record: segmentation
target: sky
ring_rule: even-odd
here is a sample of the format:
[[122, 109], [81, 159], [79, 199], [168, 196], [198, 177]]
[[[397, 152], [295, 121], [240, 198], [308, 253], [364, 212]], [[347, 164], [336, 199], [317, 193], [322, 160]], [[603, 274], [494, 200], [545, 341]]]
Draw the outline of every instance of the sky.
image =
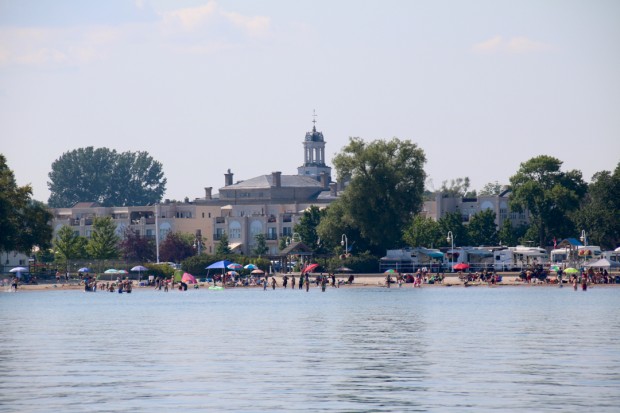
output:
[[205, 187], [222, 188], [226, 171], [231, 168], [236, 182], [277, 171], [294, 175], [303, 162], [303, 140], [316, 114], [316, 128], [325, 135], [327, 163], [346, 146], [351, 136], [370, 141], [395, 138], [414, 141], [426, 154], [427, 189], [439, 189], [444, 181], [468, 176], [473, 190], [493, 181], [506, 185], [521, 163], [544, 153], [562, 160], [564, 171], [579, 169], [587, 182], [597, 171], [613, 170], [620, 161], [620, 1], [611, 0], [429, 1], [231, 0], [172, 1], [156, 0], [56, 1], [0, 0], [0, 149], [20, 186], [32, 184], [34, 200], [48, 201], [48, 181], [52, 163], [67, 151], [90, 146], [126, 151], [145, 151], [162, 164], [167, 181], [166, 199], [203, 198]]

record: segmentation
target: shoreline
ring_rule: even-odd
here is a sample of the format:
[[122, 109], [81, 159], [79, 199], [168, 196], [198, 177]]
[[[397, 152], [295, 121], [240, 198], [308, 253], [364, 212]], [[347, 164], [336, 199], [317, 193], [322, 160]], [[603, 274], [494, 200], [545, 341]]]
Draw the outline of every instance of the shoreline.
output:
[[[550, 283], [538, 281], [528, 283], [520, 280], [518, 276], [512, 275], [506, 276], [502, 276], [502, 282], [494, 284], [490, 284], [486, 282], [463, 282], [455, 275], [450, 275], [445, 277], [443, 283], [436, 283], [432, 284], [424, 283], [420, 286], [423, 288], [436, 288], [457, 286], [464, 287], [518, 287], [522, 286], [531, 287], [558, 287], [558, 283]], [[84, 290], [84, 285], [75, 280], [75, 282], [65, 283], [57, 283], [53, 282], [47, 283], [19, 285], [17, 291], [45, 291], [68, 290]], [[372, 288], [381, 287], [386, 288], [384, 275], [370, 274], [372, 275], [356, 275], [353, 284], [341, 284], [339, 288]], [[250, 286], [244, 286], [228, 287], [225, 289], [263, 289], [262, 285], [254, 285]], [[154, 289], [154, 286], [140, 286], [137, 281], [133, 281], [133, 290], [139, 290]], [[620, 284], [593, 284], [589, 283], [587, 287], [620, 287]], [[283, 275], [275, 275], [277, 284], [276, 289], [283, 289], [282, 284], [282, 279]], [[199, 288], [207, 288], [212, 284], [204, 282], [198, 282]], [[403, 283], [401, 288], [416, 288], [413, 283]], [[400, 289], [397, 283], [393, 283], [390, 288]], [[318, 288], [314, 282], [311, 282], [311, 288]], [[566, 282], [562, 284], [567, 287], [571, 287], [571, 284]], [[189, 284], [189, 289], [194, 289], [193, 284]], [[4, 286], [5, 292], [11, 286]], [[328, 284], [327, 289], [335, 288]], [[103, 281], [103, 280], [98, 283], [105, 283], [110, 281]], [[296, 279], [298, 280], [298, 274], [295, 274]], [[290, 280], [287, 288], [290, 289]], [[346, 278], [336, 278], [341, 280]], [[298, 283], [295, 288], [298, 289]], [[270, 285], [267, 289], [271, 289]]]

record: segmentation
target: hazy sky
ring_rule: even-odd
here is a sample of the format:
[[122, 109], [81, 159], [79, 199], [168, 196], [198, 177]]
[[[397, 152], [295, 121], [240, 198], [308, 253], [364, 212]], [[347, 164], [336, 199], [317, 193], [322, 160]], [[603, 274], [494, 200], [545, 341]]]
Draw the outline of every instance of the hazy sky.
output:
[[436, 189], [446, 180], [469, 175], [474, 190], [493, 180], [505, 184], [521, 163], [542, 153], [564, 160], [563, 170], [580, 169], [588, 182], [596, 171], [613, 170], [620, 160], [620, 0], [546, 1], [343, 1], [271, 1], [164, 1], [0, 0], [0, 147], [20, 185], [32, 184], [35, 200], [48, 201], [47, 181], [52, 162], [65, 152], [87, 146], [146, 152], [163, 164], [168, 183], [165, 199], [202, 198], [205, 186], [221, 187], [228, 167], [237, 181], [277, 171], [293, 175], [303, 161], [302, 139], [311, 127], [313, 109], [317, 112], [317, 129], [324, 132], [328, 162], [354, 135], [368, 141], [396, 137], [414, 141], [427, 153], [426, 171]]

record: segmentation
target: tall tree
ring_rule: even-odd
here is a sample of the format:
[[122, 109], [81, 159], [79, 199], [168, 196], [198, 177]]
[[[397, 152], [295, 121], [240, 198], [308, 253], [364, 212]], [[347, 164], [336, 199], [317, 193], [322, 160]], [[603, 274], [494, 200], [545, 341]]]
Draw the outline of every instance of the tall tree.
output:
[[266, 243], [265, 235], [261, 233], [255, 236], [256, 244], [252, 252], [254, 255], [259, 257], [265, 254], [269, 251], [269, 249]]
[[490, 182], [486, 184], [485, 185], [479, 192], [478, 195], [481, 196], [489, 196], [498, 195], [500, 194], [502, 190], [502, 185], [497, 181], [493, 181], [495, 182]]
[[443, 196], [450, 197], [476, 197], [476, 191], [471, 192], [469, 191], [470, 185], [470, 180], [468, 176], [463, 178], [458, 178], [450, 180], [449, 185], [447, 180], [442, 182], [442, 186], [440, 190]]
[[590, 245], [598, 245], [605, 249], [615, 249], [620, 243], [620, 162], [616, 167], [613, 173], [606, 171], [599, 172], [594, 175], [591, 183], [588, 188], [588, 193], [578, 211], [576, 211], [573, 217], [578, 230], [585, 230]]
[[107, 148], [100, 148], [86, 147], [67, 152], [53, 162], [48, 184], [51, 194], [48, 202], [51, 207], [70, 207], [79, 202], [97, 202], [104, 206], [119, 206], [142, 205], [159, 202], [165, 191], [166, 180], [164, 176], [161, 163], [157, 162], [145, 152], [129, 152], [118, 153]]
[[317, 228], [320, 223], [322, 218], [326, 216], [326, 210], [316, 206], [312, 206], [304, 212], [295, 226], [294, 231], [299, 234], [303, 243], [309, 247], [312, 248], [315, 254], [322, 254], [326, 252], [323, 242], [320, 242], [320, 238], [317, 232]]
[[510, 201], [511, 210], [518, 212], [529, 211], [532, 224], [538, 230], [537, 241], [540, 247], [545, 247], [553, 236], [562, 237], [570, 235], [575, 229], [567, 215], [578, 208], [580, 201], [586, 193], [587, 186], [583, 180], [581, 172], [576, 170], [561, 172], [562, 161], [546, 155], [541, 155], [522, 163], [517, 173], [510, 178], [512, 193]]
[[86, 257], [87, 255], [86, 251], [87, 239], [78, 235], [70, 226], [63, 225], [58, 232], [54, 241], [54, 248], [56, 261], [65, 263], [68, 271], [70, 262], [72, 260]]
[[475, 246], [486, 245], [497, 245], [498, 241], [498, 233], [495, 221], [496, 215], [494, 211], [490, 210], [485, 210], [477, 213], [472, 216], [467, 227], [469, 243]]
[[30, 186], [17, 187], [13, 172], [7, 165], [5, 156], [0, 153], [0, 251], [17, 251], [29, 254], [34, 247], [47, 248], [51, 246], [52, 230], [50, 223], [53, 217], [42, 204], [31, 199], [32, 191]]
[[402, 231], [410, 222], [415, 213], [420, 211], [423, 200], [424, 184], [426, 177], [423, 167], [426, 160], [423, 150], [410, 141], [394, 138], [389, 141], [379, 140], [367, 143], [359, 138], [350, 138], [349, 144], [332, 160], [338, 172], [339, 180], [349, 180], [349, 183], [341, 198], [335, 201], [344, 205], [344, 212], [350, 217], [349, 221], [358, 229], [361, 237], [366, 239], [374, 252], [383, 254], [386, 249], [402, 245]]
[[217, 245], [216, 246], [215, 254], [219, 256], [223, 256], [231, 254], [231, 248], [230, 248], [228, 235], [225, 233], [223, 233]]
[[417, 214], [413, 219], [410, 225], [404, 230], [403, 239], [409, 246], [416, 247], [426, 247], [433, 248], [443, 244], [440, 240], [447, 235], [442, 234], [440, 226], [438, 222], [431, 218]]
[[95, 217], [93, 221], [93, 231], [86, 248], [91, 257], [95, 259], [111, 259], [118, 258], [119, 254], [119, 248], [118, 248], [120, 239], [116, 233], [116, 226], [110, 216], [104, 217]]
[[443, 246], [451, 246], [452, 243], [446, 239], [449, 232], [452, 232], [454, 246], [465, 246], [469, 245], [468, 233], [466, 228], [463, 223], [463, 218], [460, 212], [455, 212], [451, 213], [448, 213], [439, 219], [438, 222], [441, 234], [439, 241]]

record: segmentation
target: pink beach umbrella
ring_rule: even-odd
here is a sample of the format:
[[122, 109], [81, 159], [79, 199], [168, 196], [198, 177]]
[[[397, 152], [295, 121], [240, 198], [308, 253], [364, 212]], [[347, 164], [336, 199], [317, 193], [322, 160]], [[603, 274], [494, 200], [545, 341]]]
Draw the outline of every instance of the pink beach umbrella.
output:
[[196, 284], [197, 282], [196, 278], [192, 275], [188, 273], [184, 273], [182, 276], [181, 281], [190, 284]]

